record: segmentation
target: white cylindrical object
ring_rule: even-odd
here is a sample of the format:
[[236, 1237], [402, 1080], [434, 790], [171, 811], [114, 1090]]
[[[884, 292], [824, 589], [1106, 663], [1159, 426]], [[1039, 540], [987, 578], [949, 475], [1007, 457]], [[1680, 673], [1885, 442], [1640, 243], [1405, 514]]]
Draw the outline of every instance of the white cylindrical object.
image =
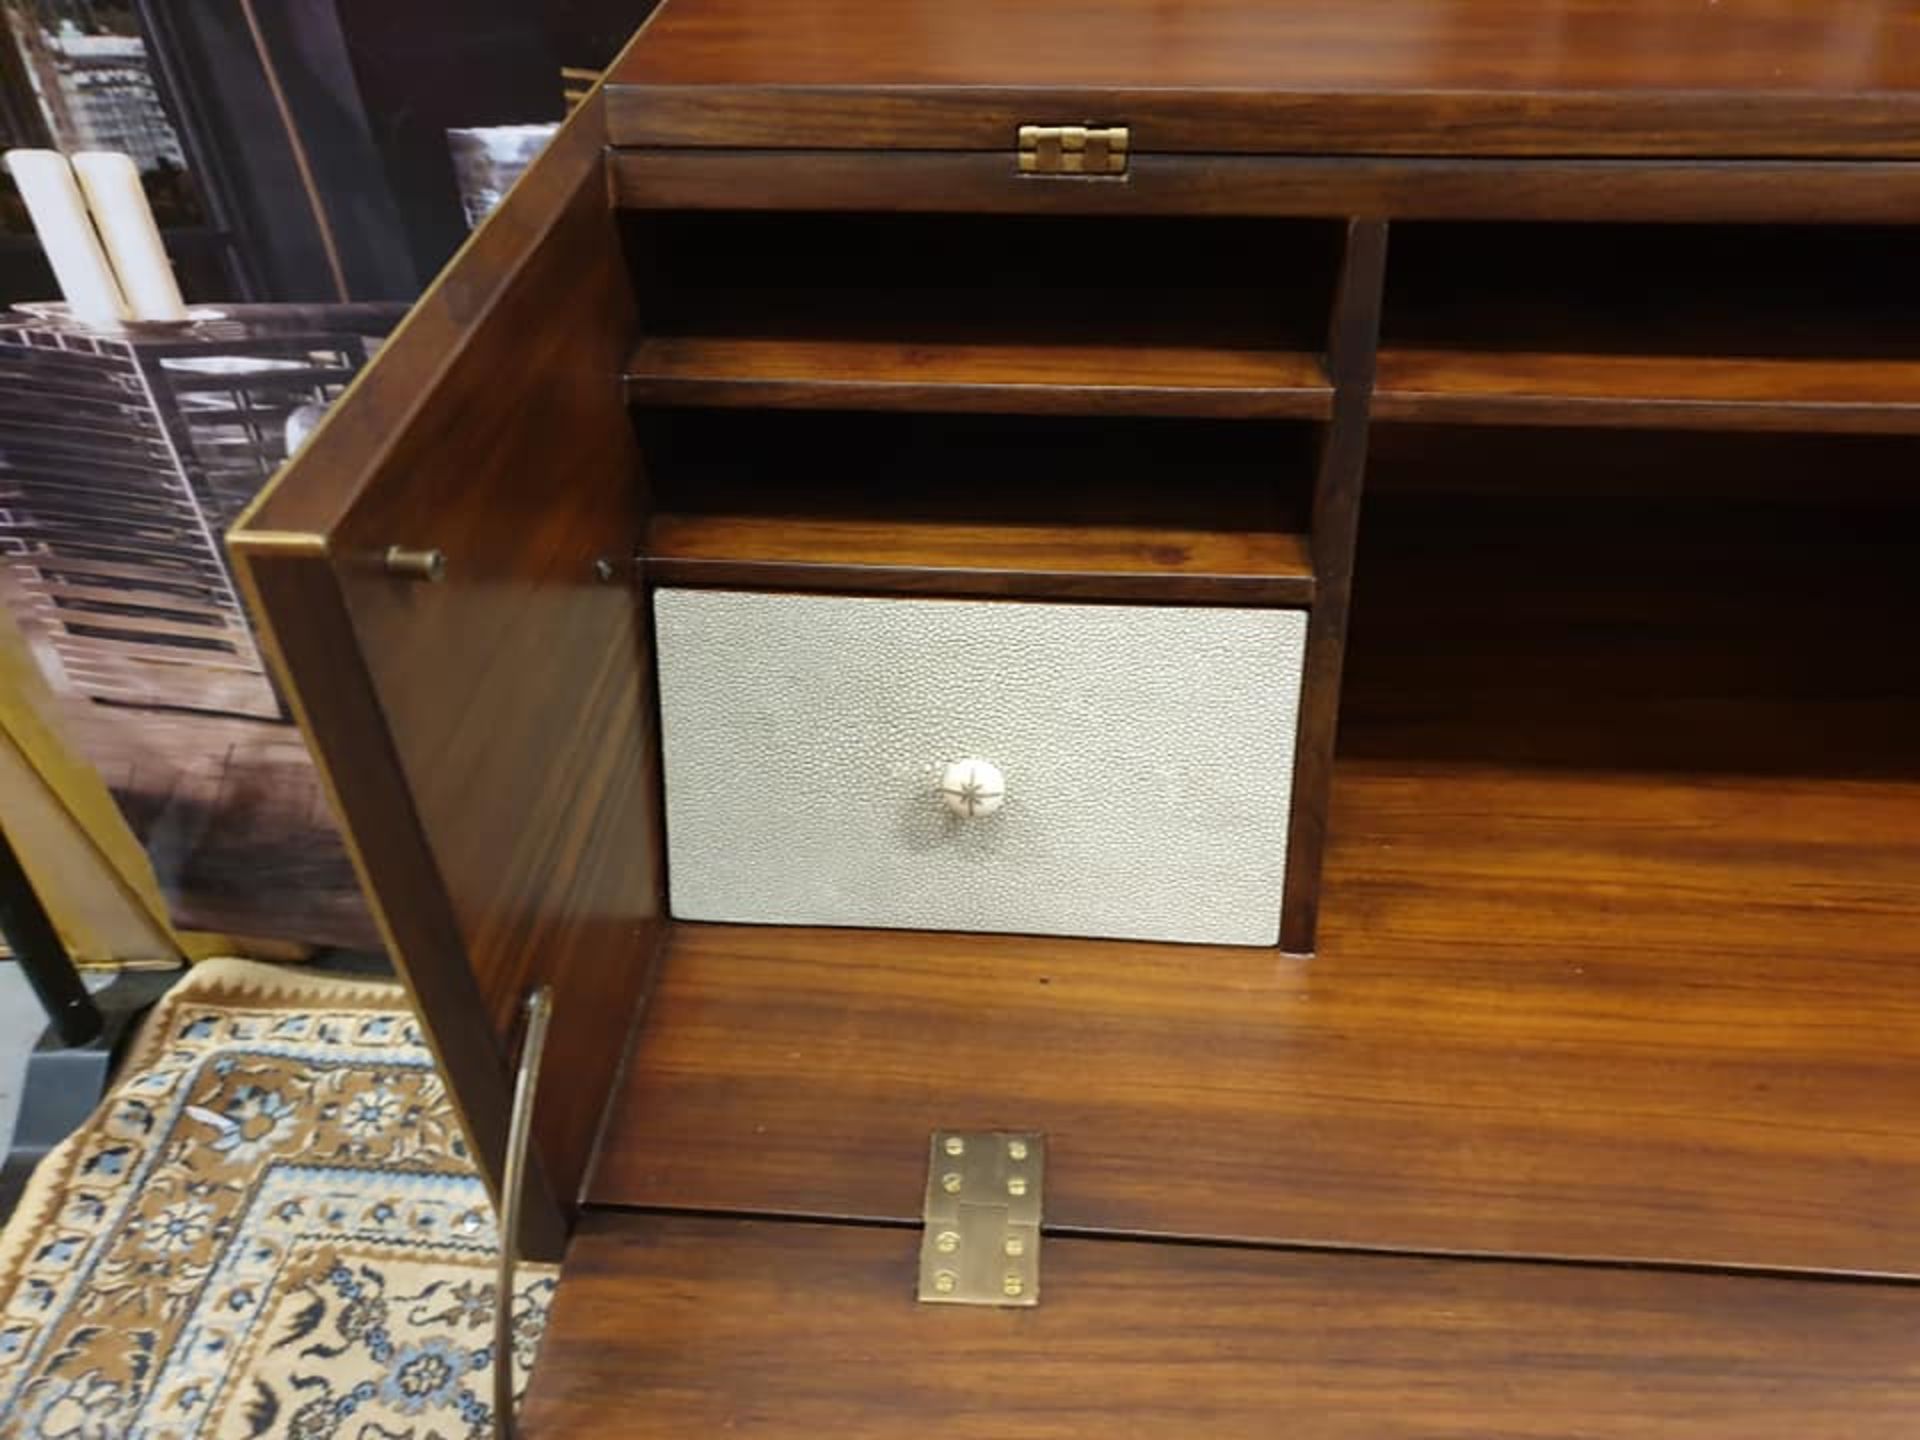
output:
[[134, 320], [181, 323], [188, 316], [137, 169], [129, 155], [115, 152], [90, 151], [75, 153], [70, 159]]
[[126, 306], [115, 275], [101, 247], [67, 158], [55, 151], [22, 149], [9, 151], [5, 157], [26, 205], [40, 244], [54, 272], [57, 283], [74, 318], [85, 324], [113, 324], [127, 318]]

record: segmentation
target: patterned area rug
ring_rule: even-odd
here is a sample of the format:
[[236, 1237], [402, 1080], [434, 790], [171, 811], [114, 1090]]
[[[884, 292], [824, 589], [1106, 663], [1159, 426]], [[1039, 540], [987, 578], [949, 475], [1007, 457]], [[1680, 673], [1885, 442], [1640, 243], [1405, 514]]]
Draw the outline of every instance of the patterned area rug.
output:
[[[401, 992], [392, 985], [309, 976], [236, 960], [198, 965], [147, 1019], [115, 1087], [87, 1126], [44, 1162], [0, 1240], [0, 1435], [12, 1440], [484, 1440], [490, 1433], [493, 1214], [432, 1061]], [[515, 1365], [524, 1382], [556, 1279], [552, 1268], [523, 1266], [515, 1299]]]

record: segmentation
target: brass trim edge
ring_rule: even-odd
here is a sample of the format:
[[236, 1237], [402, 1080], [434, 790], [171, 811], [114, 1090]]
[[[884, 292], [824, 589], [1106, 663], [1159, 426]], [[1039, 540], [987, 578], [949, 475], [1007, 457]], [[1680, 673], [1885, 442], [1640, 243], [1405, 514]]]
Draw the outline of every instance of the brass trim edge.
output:
[[281, 551], [323, 557], [329, 553], [326, 536], [314, 533], [261, 530], [230, 531], [226, 538], [229, 551], [264, 552]]

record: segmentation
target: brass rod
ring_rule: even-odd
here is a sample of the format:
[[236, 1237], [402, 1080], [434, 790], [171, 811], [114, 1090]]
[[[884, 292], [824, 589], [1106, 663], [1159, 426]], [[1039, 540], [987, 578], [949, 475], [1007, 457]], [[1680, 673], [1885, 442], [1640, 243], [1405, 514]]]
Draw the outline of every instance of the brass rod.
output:
[[288, 97], [283, 87], [264, 32], [254, 8], [253, 0], [240, 0], [240, 9], [246, 24], [272, 100], [281, 122], [304, 194], [317, 228], [318, 235], [339, 302], [348, 302], [352, 296], [327, 210], [320, 194], [305, 145], [299, 133]]
[[501, 1440], [512, 1440], [515, 1434], [512, 1314], [517, 1256], [517, 1240], [530, 1144], [535, 1094], [552, 1011], [551, 987], [542, 985], [532, 992], [526, 1002], [526, 1026], [516, 1078], [499, 1203], [499, 1242], [495, 1284], [493, 1356], [494, 1431]]
[[401, 546], [391, 546], [382, 554], [382, 563], [387, 573], [396, 577], [434, 582], [442, 581], [446, 572], [446, 557], [440, 549], [413, 549]]

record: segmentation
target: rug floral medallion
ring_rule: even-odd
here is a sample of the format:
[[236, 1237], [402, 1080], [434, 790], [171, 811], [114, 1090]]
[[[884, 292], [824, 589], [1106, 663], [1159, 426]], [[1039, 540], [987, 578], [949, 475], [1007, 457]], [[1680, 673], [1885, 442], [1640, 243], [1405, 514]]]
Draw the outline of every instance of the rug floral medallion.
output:
[[[0, 1436], [13, 1440], [478, 1440], [490, 1435], [495, 1233], [491, 1204], [471, 1162], [448, 1096], [402, 993], [391, 985], [312, 977], [243, 962], [200, 964], [149, 1016], [115, 1087], [90, 1123], [43, 1163], [0, 1241]], [[552, 1268], [522, 1266], [515, 1303], [514, 1361], [521, 1379], [530, 1367], [556, 1278]]]

